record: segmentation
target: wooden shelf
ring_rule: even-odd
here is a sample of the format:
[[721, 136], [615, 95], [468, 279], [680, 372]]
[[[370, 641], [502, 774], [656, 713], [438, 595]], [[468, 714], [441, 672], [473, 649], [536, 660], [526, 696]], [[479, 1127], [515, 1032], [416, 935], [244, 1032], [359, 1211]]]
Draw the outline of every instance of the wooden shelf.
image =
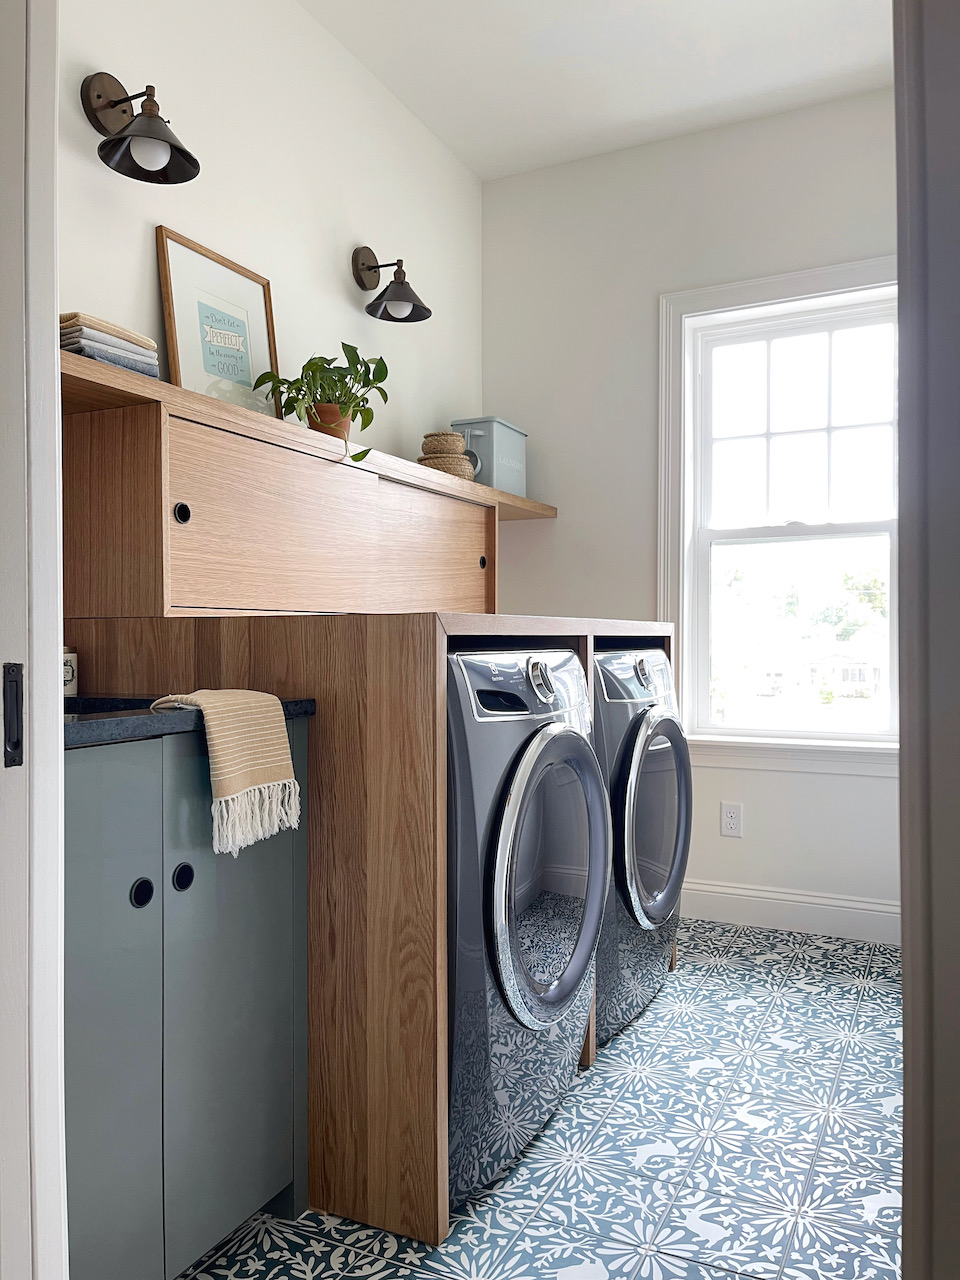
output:
[[[64, 415], [159, 403], [171, 414], [340, 463], [343, 450], [334, 440], [295, 423], [274, 418], [73, 353], [61, 352], [61, 395]], [[495, 508], [500, 520], [557, 518], [556, 507], [441, 473], [400, 458], [374, 450], [360, 463], [347, 462], [342, 465], [372, 473], [405, 485]]]

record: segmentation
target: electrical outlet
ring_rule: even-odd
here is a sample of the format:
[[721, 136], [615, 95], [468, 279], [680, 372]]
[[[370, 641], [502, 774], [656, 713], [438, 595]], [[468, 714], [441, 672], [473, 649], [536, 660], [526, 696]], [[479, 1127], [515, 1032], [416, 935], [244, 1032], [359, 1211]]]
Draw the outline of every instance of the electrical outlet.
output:
[[738, 802], [721, 802], [721, 815], [720, 832], [721, 836], [743, 838], [743, 804]]

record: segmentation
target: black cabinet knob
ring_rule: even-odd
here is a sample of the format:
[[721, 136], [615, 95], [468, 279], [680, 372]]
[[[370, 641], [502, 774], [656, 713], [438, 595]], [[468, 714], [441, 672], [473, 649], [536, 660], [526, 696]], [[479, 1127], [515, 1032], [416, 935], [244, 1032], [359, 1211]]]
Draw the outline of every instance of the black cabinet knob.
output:
[[479, 565], [481, 569], [485, 569], [487, 564], [487, 559], [485, 555], [481, 555], [479, 559]]
[[174, 516], [178, 523], [185, 524], [189, 522], [192, 514], [189, 505], [183, 502], [177, 502], [174, 507]]
[[187, 861], [179, 864], [174, 870], [172, 876], [173, 887], [179, 892], [183, 892], [189, 889], [194, 882], [195, 874], [194, 869]]
[[154, 884], [149, 878], [141, 877], [134, 882], [131, 888], [129, 897], [132, 904], [135, 908], [142, 908], [147, 906], [151, 901], [154, 895]]

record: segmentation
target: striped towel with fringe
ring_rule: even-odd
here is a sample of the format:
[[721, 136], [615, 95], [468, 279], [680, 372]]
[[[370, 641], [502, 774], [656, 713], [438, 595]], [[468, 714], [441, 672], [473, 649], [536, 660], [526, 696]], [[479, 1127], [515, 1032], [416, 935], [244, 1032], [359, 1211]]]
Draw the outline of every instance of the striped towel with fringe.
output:
[[150, 710], [159, 711], [198, 707], [203, 715], [209, 754], [212, 792], [213, 846], [215, 853], [229, 852], [236, 858], [239, 850], [284, 830], [300, 826], [300, 788], [295, 779], [282, 705], [274, 695], [248, 690], [199, 690], [191, 694], [170, 694], [155, 701]]

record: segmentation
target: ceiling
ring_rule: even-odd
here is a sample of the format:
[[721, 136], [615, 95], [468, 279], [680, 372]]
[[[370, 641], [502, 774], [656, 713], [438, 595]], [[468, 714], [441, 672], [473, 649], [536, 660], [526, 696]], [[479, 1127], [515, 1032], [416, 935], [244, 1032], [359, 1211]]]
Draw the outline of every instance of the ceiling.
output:
[[886, 86], [892, 82], [891, 0], [299, 0], [302, 4], [479, 177], [488, 179], [614, 150], [642, 142]]

